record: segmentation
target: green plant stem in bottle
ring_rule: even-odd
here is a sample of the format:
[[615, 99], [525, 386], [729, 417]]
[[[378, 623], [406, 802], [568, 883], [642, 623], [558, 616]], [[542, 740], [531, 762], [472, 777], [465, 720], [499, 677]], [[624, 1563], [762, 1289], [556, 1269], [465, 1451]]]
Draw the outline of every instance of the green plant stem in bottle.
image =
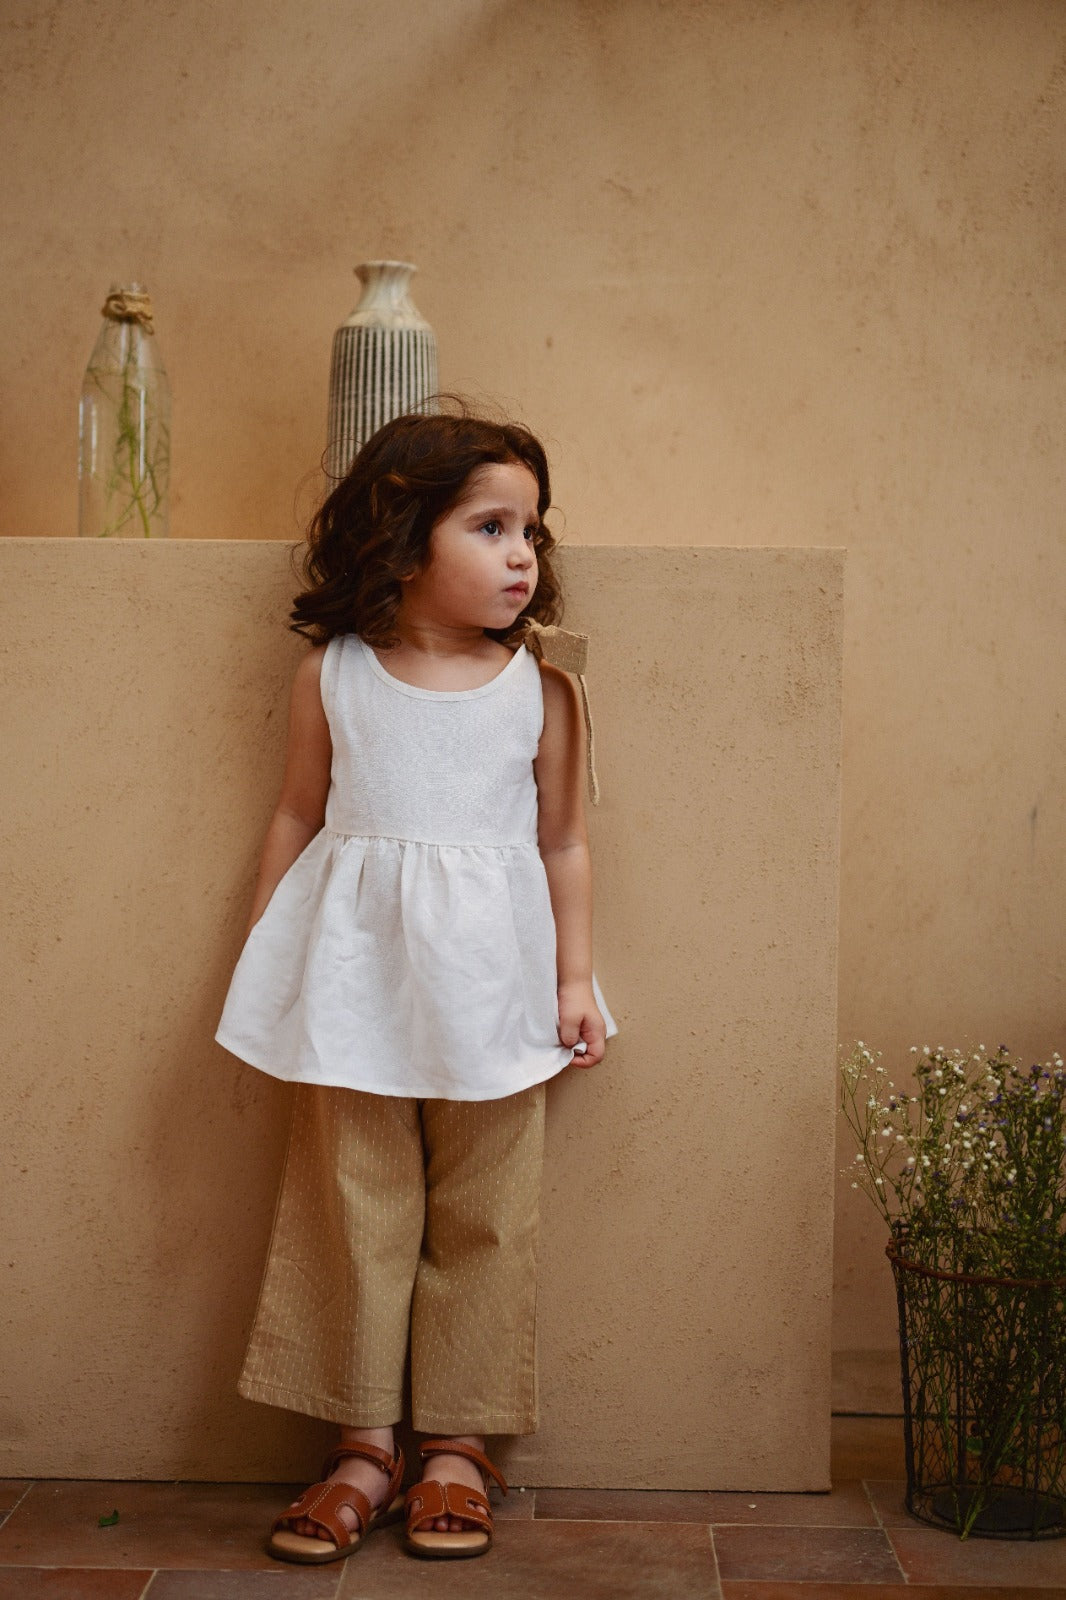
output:
[[91, 537], [161, 537], [169, 532], [170, 391], [153, 330], [151, 301], [140, 284], [112, 286], [102, 311], [104, 321], [84, 377], [79, 410], [79, 535]]

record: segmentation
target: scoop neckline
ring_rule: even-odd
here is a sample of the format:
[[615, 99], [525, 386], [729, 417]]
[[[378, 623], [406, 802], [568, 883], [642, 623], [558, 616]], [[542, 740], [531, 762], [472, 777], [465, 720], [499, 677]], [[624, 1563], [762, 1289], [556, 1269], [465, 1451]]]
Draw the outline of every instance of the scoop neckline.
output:
[[524, 645], [520, 645], [514, 650], [510, 660], [503, 665], [498, 673], [484, 684], [461, 690], [435, 690], [407, 683], [389, 672], [383, 665], [372, 647], [359, 635], [355, 635], [375, 675], [392, 688], [411, 697], [434, 700], [464, 700], [482, 696], [495, 690], [501, 682], [514, 668], [515, 664], [526, 651]]

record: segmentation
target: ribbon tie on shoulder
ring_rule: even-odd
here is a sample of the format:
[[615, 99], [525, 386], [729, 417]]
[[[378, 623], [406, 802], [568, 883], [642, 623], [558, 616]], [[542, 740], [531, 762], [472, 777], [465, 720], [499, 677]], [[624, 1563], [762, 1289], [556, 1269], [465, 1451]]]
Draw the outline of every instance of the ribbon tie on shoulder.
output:
[[595, 766], [594, 733], [586, 676], [589, 640], [588, 636], [571, 632], [554, 625], [544, 625], [531, 618], [526, 618], [521, 640], [538, 661], [543, 661], [576, 677], [580, 686], [582, 706], [586, 731], [586, 763], [589, 796], [593, 805], [599, 804], [600, 792]]

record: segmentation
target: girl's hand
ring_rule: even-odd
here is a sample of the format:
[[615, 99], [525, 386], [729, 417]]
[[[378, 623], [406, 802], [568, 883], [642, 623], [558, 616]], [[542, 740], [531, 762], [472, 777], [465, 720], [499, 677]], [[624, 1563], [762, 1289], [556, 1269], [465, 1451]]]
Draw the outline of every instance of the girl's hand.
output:
[[591, 983], [568, 983], [559, 985], [558, 992], [560, 1042], [570, 1049], [583, 1042], [585, 1051], [574, 1056], [571, 1066], [590, 1067], [599, 1063], [605, 1054], [606, 1038], [605, 1022], [596, 1004]]

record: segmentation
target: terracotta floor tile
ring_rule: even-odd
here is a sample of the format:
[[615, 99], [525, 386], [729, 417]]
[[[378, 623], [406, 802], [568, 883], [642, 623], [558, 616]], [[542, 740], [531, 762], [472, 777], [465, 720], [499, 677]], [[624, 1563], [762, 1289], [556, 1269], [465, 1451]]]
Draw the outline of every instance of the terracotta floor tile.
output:
[[275, 1570], [270, 1572], [196, 1571], [167, 1571], [156, 1575], [146, 1600], [334, 1600], [341, 1580], [341, 1563], [332, 1563], [320, 1568], [303, 1568], [273, 1563]]
[[903, 1418], [835, 1416], [831, 1425], [831, 1478], [834, 1483], [868, 1478], [891, 1479], [905, 1476]]
[[722, 1524], [769, 1524], [861, 1527], [876, 1525], [876, 1517], [860, 1484], [842, 1484], [830, 1494], [776, 1494], [619, 1490], [537, 1490], [536, 1519], [653, 1522], [665, 1521]]
[[868, 1479], [865, 1484], [866, 1492], [881, 1524], [886, 1527], [900, 1527], [918, 1530], [923, 1526], [905, 1509], [904, 1498], [906, 1487], [906, 1478], [894, 1479]]
[[448, 1562], [418, 1561], [405, 1554], [397, 1531], [385, 1530], [368, 1542], [367, 1548], [347, 1563], [337, 1600], [577, 1600], [696, 1600], [718, 1600], [719, 1594], [709, 1533], [699, 1526], [539, 1521], [512, 1523], [498, 1531], [492, 1552], [480, 1559]]
[[8, 1479], [0, 1479], [0, 1513], [10, 1511], [18, 1502], [29, 1488], [32, 1480]]
[[632, 1522], [637, 1523], [665, 1522], [709, 1524], [711, 1506], [716, 1496], [705, 1492], [694, 1491], [543, 1489], [537, 1489], [535, 1517], [538, 1521]]
[[713, 1537], [722, 1579], [865, 1584], [873, 1582], [902, 1584], [903, 1579], [886, 1534], [878, 1528], [716, 1527]]
[[976, 1589], [970, 1586], [860, 1584], [850, 1583], [837, 1584], [735, 1581], [722, 1583], [722, 1600], [1066, 1600], [1066, 1590], [1041, 1588], [997, 1587]]
[[712, 1520], [713, 1525], [736, 1524], [855, 1528], [876, 1527], [876, 1518], [868, 1496], [860, 1483], [838, 1482], [829, 1494], [712, 1494]]
[[998, 1585], [1016, 1589], [1066, 1587], [1066, 1538], [1037, 1541], [1016, 1541], [981, 1538], [961, 1540], [951, 1532], [922, 1527], [908, 1518], [908, 1526], [885, 1528], [910, 1584], [953, 1584], [988, 1587]]
[[531, 1489], [518, 1490], [512, 1489], [506, 1497], [494, 1486], [491, 1501], [494, 1518], [498, 1521], [528, 1521], [533, 1519], [538, 1496], [542, 1491]]
[[[262, 1484], [236, 1485], [44, 1481], [34, 1484], [0, 1529], [0, 1568], [7, 1565], [134, 1568], [245, 1569], [274, 1569], [276, 1565], [263, 1549], [266, 1531], [274, 1513], [297, 1493], [295, 1486]], [[99, 1528], [98, 1518], [118, 1508], [121, 1520], [116, 1526]]]
[[151, 1570], [104, 1570], [60, 1568], [0, 1568], [0, 1600], [140, 1600], [152, 1575]]

